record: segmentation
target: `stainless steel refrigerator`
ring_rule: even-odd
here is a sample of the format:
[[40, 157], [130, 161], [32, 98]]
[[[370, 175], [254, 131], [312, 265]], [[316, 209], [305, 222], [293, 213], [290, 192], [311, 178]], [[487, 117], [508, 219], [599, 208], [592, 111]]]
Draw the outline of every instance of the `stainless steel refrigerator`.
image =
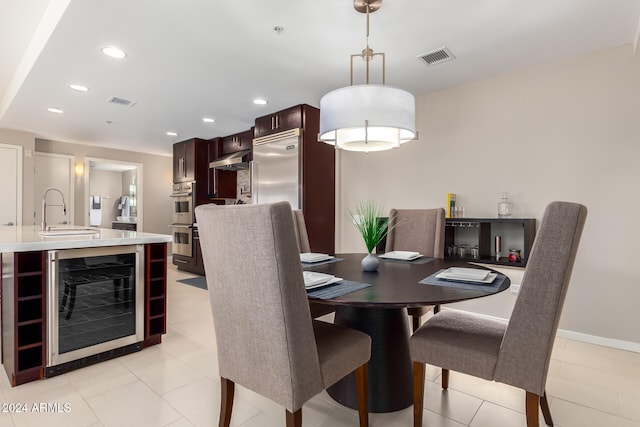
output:
[[253, 146], [253, 160], [251, 164], [251, 187], [253, 203], [270, 203], [280, 201], [288, 201], [294, 209], [302, 209], [302, 158], [301, 129], [297, 128], [275, 134], [254, 139]]

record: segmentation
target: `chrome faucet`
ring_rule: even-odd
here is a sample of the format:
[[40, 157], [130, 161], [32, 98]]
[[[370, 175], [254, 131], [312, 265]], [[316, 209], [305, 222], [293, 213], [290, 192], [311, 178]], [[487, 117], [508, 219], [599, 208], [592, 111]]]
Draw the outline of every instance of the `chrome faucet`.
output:
[[62, 206], [64, 215], [67, 215], [67, 211], [66, 204], [63, 192], [57, 188], [51, 187], [46, 189], [42, 198], [42, 214], [41, 231], [48, 231], [50, 227], [47, 226], [46, 221], [46, 207], [47, 209], [46, 197], [48, 192], [53, 190], [59, 192], [62, 198], [62, 205], [49, 205], [52, 206]]

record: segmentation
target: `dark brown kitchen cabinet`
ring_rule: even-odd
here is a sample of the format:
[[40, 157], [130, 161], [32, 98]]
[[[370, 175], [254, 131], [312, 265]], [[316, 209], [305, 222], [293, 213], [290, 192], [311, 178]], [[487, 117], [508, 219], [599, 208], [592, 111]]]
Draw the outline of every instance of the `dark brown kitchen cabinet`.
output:
[[195, 180], [195, 140], [188, 140], [186, 141], [180, 142], [173, 145], [173, 183], [193, 181]]
[[199, 275], [205, 275], [204, 264], [201, 250], [199, 234], [196, 228], [193, 231], [193, 268], [192, 272]]
[[3, 365], [13, 386], [44, 378], [44, 369], [46, 362], [46, 260], [44, 251], [32, 251], [34, 252], [5, 253], [0, 256], [3, 272], [3, 281], [13, 281], [3, 283], [2, 304], [2, 325], [3, 331], [2, 344]]
[[[208, 199], [235, 199], [237, 196], [237, 180], [235, 171], [216, 169], [209, 168], [207, 173], [208, 179]], [[225, 140], [230, 136], [225, 138], [216, 138], [209, 141], [208, 156], [208, 163], [215, 160], [223, 154], [229, 154], [222, 151], [225, 144]], [[230, 141], [228, 144], [230, 147], [233, 145]]]
[[208, 184], [208, 159], [209, 141], [196, 138], [173, 144], [173, 169], [174, 173], [173, 180], [174, 183], [187, 182], [193, 182], [197, 183], [193, 186], [195, 193], [195, 204], [207, 203], [209, 191]]
[[161, 342], [162, 335], [166, 333], [167, 276], [166, 277], [167, 265], [167, 243], [145, 244], [145, 275], [144, 284], [145, 290], [144, 299], [144, 334], [143, 347], [158, 344]]
[[135, 223], [130, 223], [122, 222], [112, 221], [112, 229], [122, 230], [131, 231], [137, 231], [137, 224]]
[[222, 155], [234, 153], [239, 151], [248, 150], [252, 150], [252, 143], [254, 135], [254, 131], [252, 129], [222, 138], [221, 145], [222, 143], [222, 148], [221, 153]]
[[272, 114], [257, 118], [255, 121], [254, 137], [257, 138], [281, 132], [286, 130], [304, 127], [303, 118], [303, 105], [299, 105]]

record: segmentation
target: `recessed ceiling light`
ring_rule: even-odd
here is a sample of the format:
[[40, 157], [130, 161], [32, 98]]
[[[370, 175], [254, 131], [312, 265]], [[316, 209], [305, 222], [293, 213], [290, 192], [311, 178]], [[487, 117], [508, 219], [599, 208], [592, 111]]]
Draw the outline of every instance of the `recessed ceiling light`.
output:
[[63, 110], [56, 108], [48, 108], [47, 111], [58, 114], [63, 114]]
[[83, 92], [87, 92], [89, 89], [88, 87], [76, 84], [70, 84], [69, 87], [74, 90]]
[[203, 122], [208, 123], [213, 123], [216, 121], [213, 118], [205, 117], [202, 120]]
[[169, 131], [165, 133], [167, 134], [165, 135], [170, 136], [178, 136], [178, 133], [170, 131]]
[[116, 47], [112, 46], [108, 46], [101, 49], [104, 54], [114, 58], [121, 59], [126, 57], [127, 55], [124, 51]]
[[267, 104], [267, 100], [261, 98], [257, 98], [253, 100], [253, 103], [256, 105], [265, 105]]

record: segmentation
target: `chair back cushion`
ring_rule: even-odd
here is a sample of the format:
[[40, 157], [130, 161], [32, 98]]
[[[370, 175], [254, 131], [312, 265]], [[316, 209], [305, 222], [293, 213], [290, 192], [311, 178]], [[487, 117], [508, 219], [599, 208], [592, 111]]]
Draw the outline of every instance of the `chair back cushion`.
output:
[[296, 210], [298, 209], [292, 211], [293, 214], [294, 230], [298, 245], [299, 253], [307, 253], [311, 252], [309, 239], [306, 227], [305, 219], [302, 210]]
[[390, 213], [389, 222], [390, 231], [387, 236], [386, 248], [386, 252], [397, 250], [412, 251], [419, 252], [427, 257], [440, 258], [444, 257], [445, 211], [441, 208], [435, 209], [391, 209]]
[[587, 213], [586, 207], [580, 204], [564, 202], [552, 202], [547, 206], [529, 258], [520, 289], [501, 347], [494, 376], [495, 380], [519, 387], [541, 396], [544, 391], [551, 353], [575, 258]]
[[323, 389], [319, 361], [294, 231], [292, 211], [288, 201], [271, 204], [217, 206], [212, 204], [199, 206], [195, 209], [215, 330], [220, 376], [231, 380], [272, 400], [293, 412], [305, 402]]

